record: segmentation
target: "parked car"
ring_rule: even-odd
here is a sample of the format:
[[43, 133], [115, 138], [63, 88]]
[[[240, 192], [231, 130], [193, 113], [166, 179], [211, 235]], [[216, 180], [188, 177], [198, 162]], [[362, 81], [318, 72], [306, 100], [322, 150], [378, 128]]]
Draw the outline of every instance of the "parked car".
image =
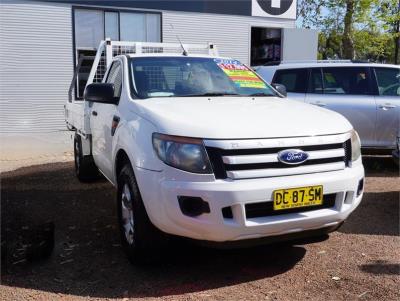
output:
[[349, 120], [360, 135], [362, 148], [368, 150], [378, 150], [390, 152], [396, 148], [396, 144], [400, 131], [400, 66], [368, 63], [360, 63], [348, 61], [328, 61], [294, 62], [287, 61], [265, 66], [255, 67], [256, 72], [268, 82], [283, 84], [287, 88], [289, 98], [337, 111]]
[[[110, 61], [105, 62], [109, 66], [102, 83], [87, 83], [84, 102], [66, 103], [66, 113], [68, 126], [76, 130], [74, 145], [76, 174], [81, 181], [89, 181], [96, 178], [98, 170], [117, 188], [118, 215], [123, 248], [132, 262], [141, 262], [160, 250], [169, 234], [190, 238], [211, 244], [235, 245], [239, 243], [270, 242], [315, 236], [335, 231], [360, 203], [363, 195], [364, 171], [361, 159], [359, 137], [349, 122], [341, 115], [331, 111], [286, 99], [250, 69], [235, 59], [219, 57], [214, 48], [207, 54], [191, 54], [191, 47], [185, 44], [185, 51], [163, 53], [162, 49], [172, 49], [171, 44], [115, 42], [116, 50], [132, 47], [132, 53], [112, 57], [114, 42], [108, 41], [106, 46]], [[97, 73], [103, 48], [101, 44], [91, 74]], [[158, 53], [144, 53], [154, 48]]]

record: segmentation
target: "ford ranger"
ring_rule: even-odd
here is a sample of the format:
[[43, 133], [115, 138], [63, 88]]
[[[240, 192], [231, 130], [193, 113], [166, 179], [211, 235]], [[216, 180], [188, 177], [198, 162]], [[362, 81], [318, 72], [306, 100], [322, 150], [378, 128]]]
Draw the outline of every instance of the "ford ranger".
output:
[[184, 52], [169, 52], [165, 44], [153, 45], [157, 51], [144, 51], [145, 45], [132, 43], [132, 52], [110, 57], [109, 66], [101, 82], [93, 83], [93, 73], [89, 78], [80, 108], [67, 104], [67, 124], [76, 132], [74, 145], [76, 174], [81, 181], [89, 181], [97, 177], [99, 171], [116, 187], [119, 225], [124, 248], [131, 261], [139, 263], [164, 244], [169, 235], [173, 235], [216, 244], [234, 245], [239, 242], [268, 241], [302, 238], [331, 232], [337, 229], [360, 203], [363, 194], [364, 172], [360, 152], [360, 139], [350, 123], [340, 114], [318, 107], [290, 100], [284, 97], [283, 86], [272, 87], [246, 66], [237, 60], [219, 56], [212, 52], [205, 54], [191, 53], [189, 45]]

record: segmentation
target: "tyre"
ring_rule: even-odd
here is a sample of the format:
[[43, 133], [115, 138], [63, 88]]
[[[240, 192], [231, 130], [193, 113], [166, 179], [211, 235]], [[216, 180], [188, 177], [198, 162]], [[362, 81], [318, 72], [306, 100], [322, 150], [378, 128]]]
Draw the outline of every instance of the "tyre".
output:
[[118, 179], [118, 191], [117, 195], [118, 219], [122, 246], [131, 263], [138, 265], [155, 263], [161, 259], [167, 244], [167, 235], [156, 228], [151, 222], [146, 212], [132, 168], [130, 164], [126, 163], [119, 174]]
[[100, 175], [97, 167], [94, 162], [92, 155], [83, 155], [82, 146], [82, 141], [80, 135], [75, 134], [74, 143], [74, 151], [75, 171], [77, 178], [82, 182], [91, 182], [96, 180], [100, 178]]

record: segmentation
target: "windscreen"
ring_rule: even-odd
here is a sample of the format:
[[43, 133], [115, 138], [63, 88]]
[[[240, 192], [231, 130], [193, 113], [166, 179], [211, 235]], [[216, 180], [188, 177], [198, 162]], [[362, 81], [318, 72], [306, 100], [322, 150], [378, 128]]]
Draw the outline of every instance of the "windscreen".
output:
[[227, 95], [248, 96], [277, 96], [272, 88], [268, 85], [250, 69], [236, 60], [213, 58], [173, 57], [145, 57], [143, 58], [133, 58], [130, 60], [131, 82], [135, 96], [142, 99], [156, 97], [178, 97], [201, 96], [223, 96]]

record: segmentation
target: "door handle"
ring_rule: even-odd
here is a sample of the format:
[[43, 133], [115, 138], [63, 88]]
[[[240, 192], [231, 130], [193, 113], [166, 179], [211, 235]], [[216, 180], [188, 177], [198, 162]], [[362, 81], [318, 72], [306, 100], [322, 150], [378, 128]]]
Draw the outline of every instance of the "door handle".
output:
[[315, 105], [322, 107], [324, 107], [328, 104], [321, 102], [317, 101], [319, 102], [313, 103], [310, 104]]
[[396, 108], [396, 105], [395, 105], [388, 103], [387, 104], [381, 105], [379, 105], [379, 108], [385, 110]]
[[92, 115], [95, 116], [97, 116], [98, 115], [96, 111], [92, 111]]

